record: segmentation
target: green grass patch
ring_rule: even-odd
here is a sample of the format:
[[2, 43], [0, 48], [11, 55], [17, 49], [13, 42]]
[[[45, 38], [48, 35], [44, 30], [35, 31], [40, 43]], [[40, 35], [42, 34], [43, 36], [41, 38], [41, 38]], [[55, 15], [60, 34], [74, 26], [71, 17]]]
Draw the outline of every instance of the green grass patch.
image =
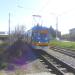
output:
[[4, 46], [3, 47], [8, 45], [10, 43], [4, 42], [2, 43], [0, 43], [0, 46]]
[[75, 49], [75, 42], [66, 42], [53, 40], [54, 41], [52, 41], [48, 44], [51, 46], [57, 46], [67, 48]]
[[0, 67], [2, 68], [0, 69], [3, 69], [9, 65], [7, 63], [3, 62]]
[[5, 51], [7, 46], [9, 46], [9, 43], [7, 42], [3, 42], [1, 43], [0, 44], [0, 54], [4, 52]]

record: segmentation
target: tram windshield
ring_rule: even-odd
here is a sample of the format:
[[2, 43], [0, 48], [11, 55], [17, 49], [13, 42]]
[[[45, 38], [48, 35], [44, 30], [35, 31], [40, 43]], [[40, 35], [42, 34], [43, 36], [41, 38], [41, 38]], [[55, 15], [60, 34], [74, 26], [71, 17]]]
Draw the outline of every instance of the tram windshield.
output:
[[43, 42], [47, 42], [48, 40], [48, 34], [46, 33], [41, 33], [37, 32], [39, 33], [34, 33], [33, 36], [33, 40], [39, 42], [37, 41]]

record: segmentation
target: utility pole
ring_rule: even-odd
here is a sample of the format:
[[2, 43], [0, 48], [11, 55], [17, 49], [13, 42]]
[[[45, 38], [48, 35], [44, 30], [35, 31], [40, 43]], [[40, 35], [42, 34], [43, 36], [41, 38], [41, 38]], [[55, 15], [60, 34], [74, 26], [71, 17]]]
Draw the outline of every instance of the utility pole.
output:
[[9, 25], [8, 27], [9, 31], [9, 45], [10, 43], [10, 11], [9, 14], [9, 23], [8, 21]]
[[58, 39], [58, 15], [56, 18], [56, 39]]
[[58, 15], [57, 15], [54, 13], [50, 13], [51, 15], [55, 15], [56, 19], [56, 33], [55, 31], [56, 36], [56, 40], [58, 40]]

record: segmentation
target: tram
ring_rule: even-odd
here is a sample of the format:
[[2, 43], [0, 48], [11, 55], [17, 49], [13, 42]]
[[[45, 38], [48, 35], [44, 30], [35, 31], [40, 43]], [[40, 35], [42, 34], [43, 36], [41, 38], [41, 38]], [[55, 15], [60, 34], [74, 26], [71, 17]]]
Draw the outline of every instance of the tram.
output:
[[26, 42], [30, 44], [31, 44], [32, 48], [37, 49], [43, 48], [44, 47], [48, 47], [48, 43], [49, 43], [51, 37], [49, 33], [49, 29], [46, 27], [37, 25], [35, 26], [31, 29], [27, 31], [27, 34], [26, 39], [27, 37]]

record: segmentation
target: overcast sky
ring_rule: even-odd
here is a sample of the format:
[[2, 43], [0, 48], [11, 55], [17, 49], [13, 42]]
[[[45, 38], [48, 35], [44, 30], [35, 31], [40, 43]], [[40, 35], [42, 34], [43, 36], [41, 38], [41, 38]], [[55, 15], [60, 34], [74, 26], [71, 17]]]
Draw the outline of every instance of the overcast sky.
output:
[[32, 15], [37, 15], [35, 14], [40, 15], [42, 16], [40, 20], [42, 20], [42, 26], [45, 26], [50, 27], [52, 25], [53, 28], [56, 28], [56, 18], [58, 15], [58, 30], [61, 31], [62, 34], [65, 34], [69, 32], [69, 29], [74, 28], [75, 28], [75, 0], [0, 0], [0, 31], [8, 31], [8, 19], [9, 19], [8, 15], [10, 11], [10, 18], [11, 22], [10, 20], [11, 26], [11, 30], [13, 30], [15, 26], [19, 24], [22, 25], [22, 24], [26, 26], [27, 29], [30, 29], [33, 25], [34, 27], [33, 23], [33, 19]]

